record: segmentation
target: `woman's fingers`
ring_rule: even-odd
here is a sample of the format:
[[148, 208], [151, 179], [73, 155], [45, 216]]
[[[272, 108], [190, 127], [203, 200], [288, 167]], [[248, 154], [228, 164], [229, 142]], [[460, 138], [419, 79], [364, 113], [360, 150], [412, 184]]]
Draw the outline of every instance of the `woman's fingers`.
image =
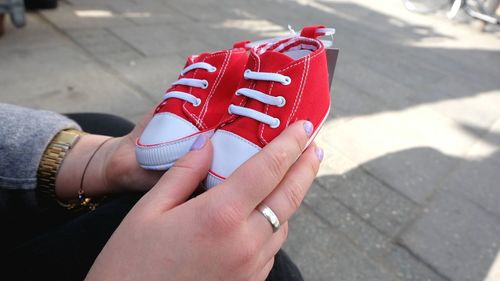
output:
[[288, 234], [288, 222], [284, 222], [284, 223], [277, 232], [272, 235], [267, 237], [267, 240], [266, 240], [262, 249], [261, 253], [260, 253], [263, 260], [268, 260], [275, 256], [281, 248], [283, 244], [287, 238]]
[[249, 215], [261, 201], [276, 187], [290, 167], [295, 162], [302, 152], [313, 130], [311, 122], [306, 121], [300, 121], [293, 124], [286, 129], [277, 137], [260, 151], [246, 162], [239, 168], [222, 184], [221, 188], [215, 189], [219, 192], [213, 192], [212, 196], [217, 196], [219, 201], [232, 206], [237, 206], [245, 214]]
[[321, 154], [320, 148], [315, 145], [311, 145], [290, 169], [279, 185], [262, 203], [271, 208], [277, 216], [281, 223], [288, 220], [292, 215], [300, 206], [306, 194], [315, 178], [319, 168], [320, 160], [317, 154]]
[[274, 257], [271, 258], [271, 259], [267, 261], [263, 267], [255, 274], [254, 278], [250, 279], [253, 281], [265, 281], [273, 267], [274, 263]]
[[169, 169], [160, 179], [156, 185], [145, 196], [144, 201], [150, 206], [154, 208], [158, 208], [162, 211], [168, 210], [186, 201], [189, 197], [196, 189], [201, 181], [206, 177], [212, 160], [212, 146], [210, 142], [209, 135], [205, 134], [200, 134], [194, 143], [190, 152], [176, 162], [174, 166]]
[[[313, 182], [319, 168], [321, 150], [315, 145], [310, 145], [297, 161], [290, 169], [279, 185], [268, 197], [264, 199], [262, 203], [270, 208], [276, 215], [281, 224], [285, 224], [292, 215], [299, 207], [308, 190]], [[277, 235], [272, 233], [272, 228], [269, 222], [258, 210], [254, 210], [248, 219], [249, 229], [255, 229], [259, 232], [255, 237], [258, 243], [265, 243], [271, 235]]]

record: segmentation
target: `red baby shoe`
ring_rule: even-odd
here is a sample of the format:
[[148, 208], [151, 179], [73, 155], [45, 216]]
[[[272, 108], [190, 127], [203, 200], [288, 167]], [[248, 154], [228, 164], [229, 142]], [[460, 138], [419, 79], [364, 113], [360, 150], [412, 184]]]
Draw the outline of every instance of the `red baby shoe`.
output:
[[298, 120], [308, 120], [315, 126], [308, 144], [311, 142], [328, 116], [330, 107], [329, 84], [326, 54], [324, 44], [316, 38], [325, 34], [317, 30], [325, 29], [321, 26], [304, 28], [299, 36], [294, 36], [280, 40], [276, 42], [272, 41], [251, 49], [244, 75], [233, 98], [227, 114], [211, 139], [214, 150], [214, 155], [212, 165], [204, 184], [207, 189], [220, 183], [242, 164], [259, 151], [292, 123]]
[[240, 80], [243, 74], [244, 67], [248, 58], [245, 49], [240, 48], [190, 56], [178, 79], [165, 93], [164, 100], [157, 108], [153, 117], [136, 143], [136, 157], [140, 166], [146, 169], [157, 170], [164, 170], [169, 168], [181, 157], [190, 150], [191, 146], [199, 134], [212, 132], [220, 122], [225, 113]]

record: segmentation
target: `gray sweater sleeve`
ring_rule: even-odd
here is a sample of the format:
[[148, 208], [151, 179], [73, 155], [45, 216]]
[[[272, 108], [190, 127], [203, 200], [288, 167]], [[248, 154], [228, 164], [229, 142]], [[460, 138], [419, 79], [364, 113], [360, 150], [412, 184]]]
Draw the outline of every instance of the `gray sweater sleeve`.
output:
[[43, 152], [53, 137], [60, 131], [67, 128], [71, 128], [80, 129], [80, 127], [73, 121], [57, 113], [48, 111], [30, 109], [13, 105], [0, 103], [0, 188], [13, 189], [34, 189], [37, 183], [36, 176], [37, 171]]

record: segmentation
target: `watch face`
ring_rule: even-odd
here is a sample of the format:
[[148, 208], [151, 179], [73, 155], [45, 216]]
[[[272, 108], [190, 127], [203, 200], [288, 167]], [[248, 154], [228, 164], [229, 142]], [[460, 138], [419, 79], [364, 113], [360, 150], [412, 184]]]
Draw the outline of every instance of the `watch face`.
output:
[[68, 147], [72, 147], [76, 142], [82, 134], [82, 132], [72, 129], [70, 130], [65, 130], [61, 131], [56, 137], [54, 141], [60, 144], [64, 144], [68, 146]]

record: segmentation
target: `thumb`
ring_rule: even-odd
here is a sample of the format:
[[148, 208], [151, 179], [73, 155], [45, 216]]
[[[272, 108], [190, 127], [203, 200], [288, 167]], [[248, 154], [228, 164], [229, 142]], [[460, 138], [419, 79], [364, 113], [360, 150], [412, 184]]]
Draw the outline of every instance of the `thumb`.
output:
[[145, 196], [145, 201], [148, 206], [154, 208], [163, 212], [169, 210], [186, 201], [189, 197], [195, 191], [199, 184], [206, 176], [210, 167], [212, 159], [212, 147], [209, 133], [203, 133], [198, 136], [192, 146], [190, 152], [176, 162], [160, 179], [157, 183]]

